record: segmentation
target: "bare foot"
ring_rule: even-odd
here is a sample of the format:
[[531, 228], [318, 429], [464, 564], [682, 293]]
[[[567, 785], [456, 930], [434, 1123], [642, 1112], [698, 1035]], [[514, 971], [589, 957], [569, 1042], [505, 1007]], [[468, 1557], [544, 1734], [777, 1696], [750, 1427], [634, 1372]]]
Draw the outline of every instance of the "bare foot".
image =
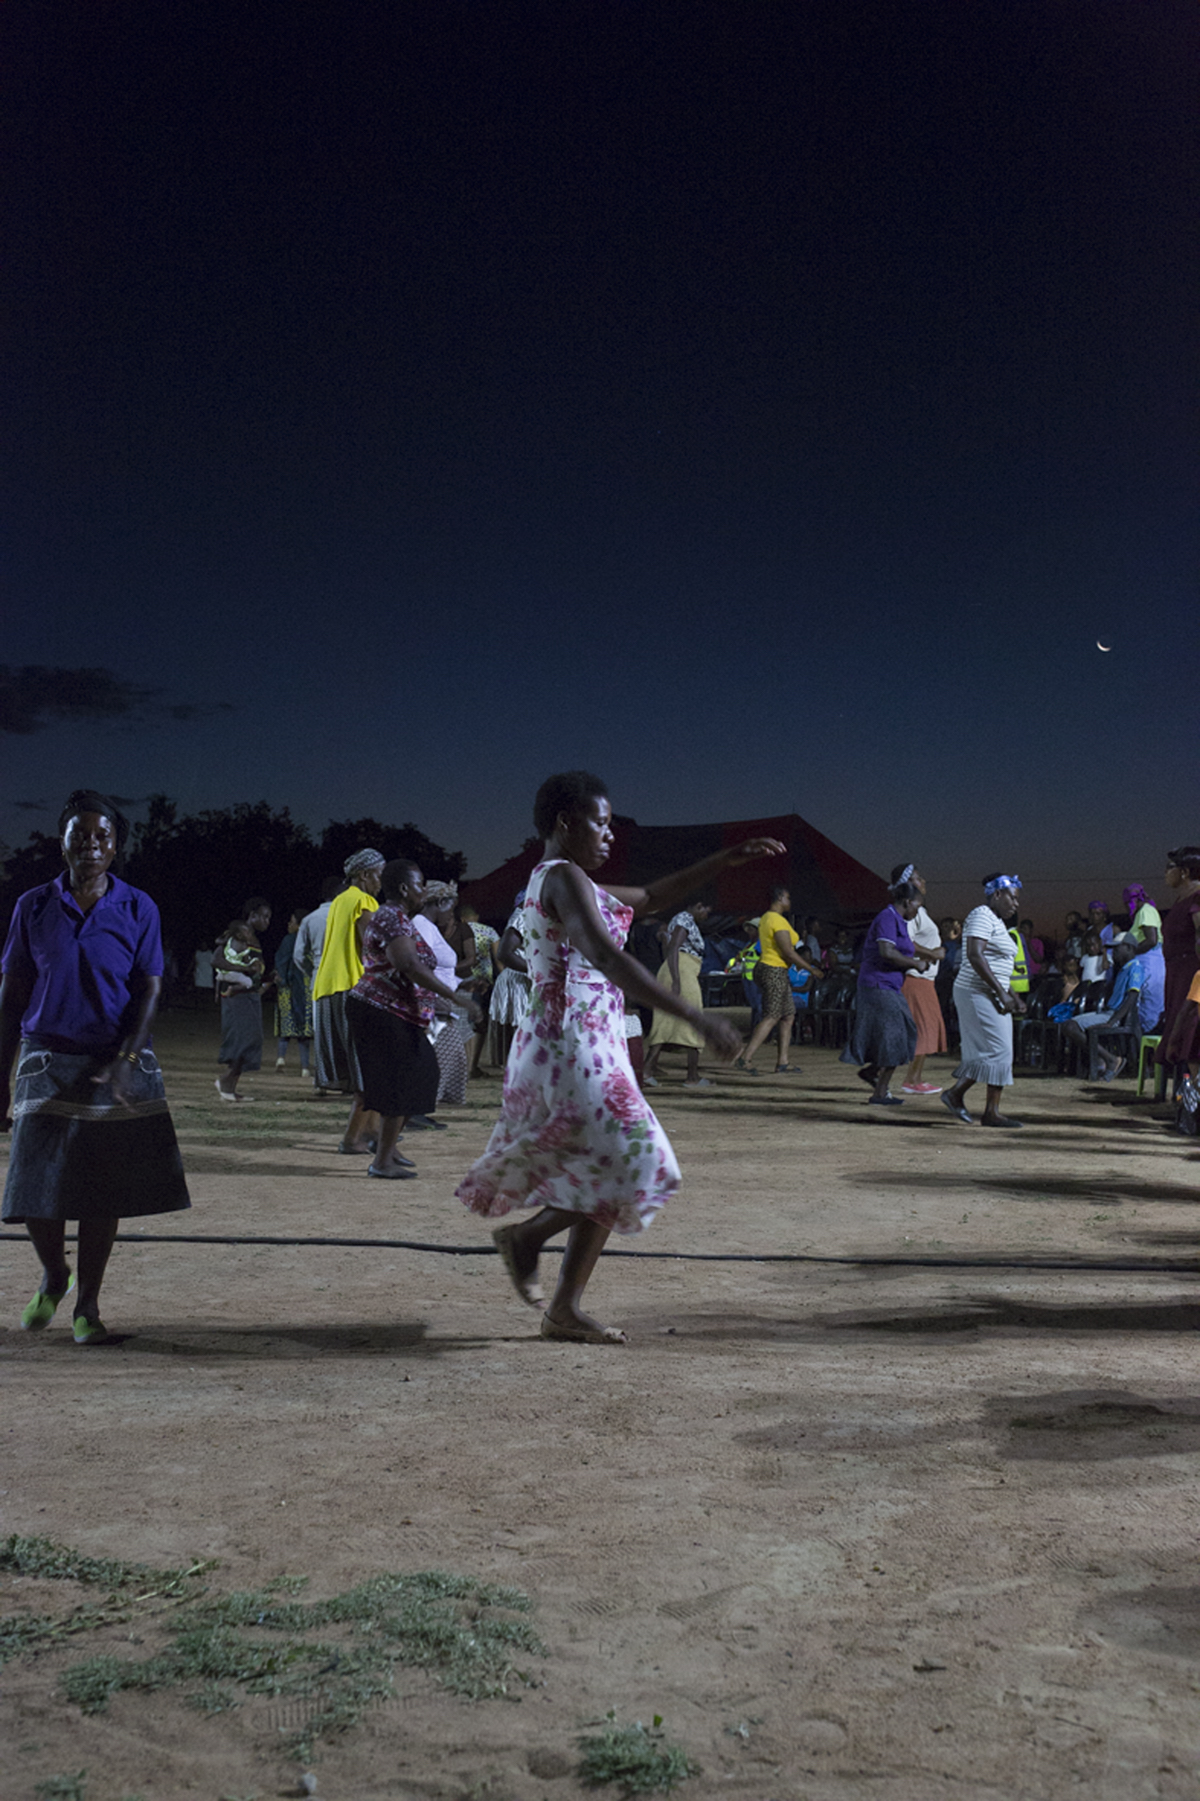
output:
[[602, 1325], [593, 1318], [576, 1310], [563, 1310], [557, 1317], [548, 1312], [543, 1315], [541, 1326], [541, 1336], [548, 1339], [581, 1343], [602, 1344], [624, 1344], [628, 1342], [627, 1335], [619, 1328]]
[[493, 1240], [514, 1288], [521, 1299], [529, 1306], [540, 1309], [544, 1306], [544, 1294], [537, 1277], [538, 1253], [523, 1244], [516, 1225], [498, 1227], [493, 1233]]

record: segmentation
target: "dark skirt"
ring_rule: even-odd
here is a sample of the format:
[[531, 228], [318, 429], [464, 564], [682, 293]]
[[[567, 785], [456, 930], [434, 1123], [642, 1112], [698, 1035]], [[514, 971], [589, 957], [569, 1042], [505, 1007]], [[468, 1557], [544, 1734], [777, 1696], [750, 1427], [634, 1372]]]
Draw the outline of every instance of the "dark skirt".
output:
[[222, 1037], [217, 1062], [224, 1064], [239, 1062], [244, 1070], [257, 1070], [261, 1066], [263, 1042], [262, 995], [257, 991], [245, 991], [221, 1000]]
[[316, 1066], [316, 1083], [319, 1088], [336, 1089], [348, 1093], [361, 1093], [363, 1079], [358, 1057], [352, 1040], [346, 1012], [348, 994], [344, 991], [317, 998], [314, 1005], [313, 1037]]
[[14, 1084], [12, 1144], [3, 1204], [5, 1222], [117, 1219], [188, 1209], [190, 1205], [178, 1144], [166, 1101], [161, 1070], [152, 1051], [143, 1049], [136, 1066], [131, 1065], [130, 1106], [115, 1103], [110, 1084], [95, 1085], [89, 1078], [108, 1061], [108, 1056], [50, 1051], [23, 1043]]
[[840, 1061], [893, 1069], [908, 1064], [916, 1053], [917, 1028], [910, 1010], [900, 991], [860, 985], [857, 989], [857, 999], [852, 1036]]
[[346, 1014], [362, 1074], [363, 1106], [386, 1117], [430, 1114], [438, 1103], [439, 1067], [434, 1051], [421, 1027], [352, 995], [347, 999]]

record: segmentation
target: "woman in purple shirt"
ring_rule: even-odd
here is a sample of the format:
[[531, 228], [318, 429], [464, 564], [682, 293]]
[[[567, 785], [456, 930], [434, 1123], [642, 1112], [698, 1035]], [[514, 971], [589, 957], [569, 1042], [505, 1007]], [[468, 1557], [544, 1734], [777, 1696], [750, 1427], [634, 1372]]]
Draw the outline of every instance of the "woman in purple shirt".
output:
[[887, 1106], [904, 1105], [902, 1097], [891, 1095], [890, 1082], [896, 1067], [911, 1063], [917, 1043], [917, 1027], [901, 991], [906, 971], [927, 969], [929, 963], [917, 953], [907, 929], [907, 922], [915, 917], [921, 903], [921, 890], [911, 863], [902, 867], [899, 878], [889, 886], [890, 904], [877, 915], [868, 929], [859, 968], [854, 1029], [841, 1061], [862, 1064], [858, 1075], [873, 1088], [868, 1104]]
[[[109, 799], [91, 791], [75, 791], [58, 820], [66, 873], [18, 898], [5, 947], [0, 988], [0, 1116], [5, 1130], [15, 1120], [2, 1220], [25, 1224], [43, 1267], [43, 1281], [21, 1316], [22, 1330], [44, 1330], [67, 1293], [75, 1289], [73, 1336], [78, 1345], [101, 1344], [108, 1335], [99, 1317], [99, 1292], [120, 1219], [190, 1207], [179, 1151], [150, 1037], [163, 968], [159, 915], [151, 899], [108, 872], [128, 833], [128, 824]], [[78, 1287], [65, 1259], [65, 1223], [78, 1221]], [[9, 1072], [19, 1045], [14, 1094]]]

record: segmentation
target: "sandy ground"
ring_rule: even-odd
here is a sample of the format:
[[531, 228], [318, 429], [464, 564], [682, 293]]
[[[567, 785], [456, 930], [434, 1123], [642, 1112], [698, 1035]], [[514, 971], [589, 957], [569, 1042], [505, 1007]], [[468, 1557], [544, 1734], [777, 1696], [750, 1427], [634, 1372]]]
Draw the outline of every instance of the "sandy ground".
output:
[[[530, 1593], [548, 1653], [520, 1701], [466, 1702], [402, 1671], [395, 1699], [313, 1761], [323, 1801], [577, 1801], [576, 1738], [586, 1721], [659, 1716], [702, 1768], [683, 1795], [765, 1801], [1196, 1797], [1200, 1792], [1200, 1591], [1196, 1569], [1198, 1164], [1130, 1092], [1053, 1079], [1018, 1084], [1019, 1135], [967, 1129], [929, 1100], [883, 1114], [830, 1051], [804, 1051], [801, 1079], [718, 1074], [706, 1093], [683, 1092], [675, 1069], [654, 1097], [684, 1163], [685, 1190], [648, 1235], [602, 1263], [591, 1292], [597, 1312], [629, 1329], [627, 1349], [548, 1345], [505, 1283], [491, 1250], [487, 1229], [453, 1200], [453, 1185], [487, 1137], [499, 1083], [479, 1081], [445, 1133], [413, 1139], [421, 1180], [387, 1186], [336, 1152], [342, 1106], [269, 1069], [244, 1085], [256, 1098], [234, 1112], [213, 1095], [214, 1016], [166, 1015], [158, 1039], [191, 1182], [193, 1212], [143, 1223], [147, 1232], [417, 1240], [431, 1250], [120, 1243], [104, 1298], [118, 1344], [81, 1352], [61, 1327], [35, 1338], [14, 1329], [36, 1273], [28, 1247], [7, 1241], [0, 1256], [4, 1404], [3, 1529], [158, 1565], [219, 1558], [213, 1582], [232, 1589], [303, 1571], [321, 1596], [383, 1571], [439, 1568], [514, 1584]], [[88, 1768], [87, 1801], [296, 1794], [297, 1768], [279, 1750], [288, 1709], [260, 1702], [205, 1719], [171, 1693], [119, 1696], [106, 1716], [84, 1717], [57, 1694], [57, 1674], [88, 1645], [7, 1666], [0, 1709], [4, 1801], [30, 1801], [49, 1775]], [[2, 1611], [65, 1605], [79, 1593], [5, 1575]]]

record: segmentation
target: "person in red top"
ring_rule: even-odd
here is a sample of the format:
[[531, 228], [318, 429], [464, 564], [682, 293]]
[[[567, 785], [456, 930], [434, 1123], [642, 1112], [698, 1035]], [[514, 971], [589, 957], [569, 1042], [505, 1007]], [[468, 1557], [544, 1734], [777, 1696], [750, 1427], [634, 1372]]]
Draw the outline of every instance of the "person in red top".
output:
[[410, 1179], [416, 1172], [413, 1163], [398, 1152], [395, 1145], [409, 1117], [432, 1111], [437, 1100], [439, 1065], [426, 1033], [433, 1016], [435, 995], [466, 1009], [476, 1024], [481, 1016], [478, 1004], [465, 990], [451, 988], [436, 977], [434, 954], [411, 922], [422, 903], [424, 881], [421, 869], [406, 858], [386, 863], [381, 874], [382, 905], [366, 917], [362, 932], [363, 975], [347, 997], [346, 1014], [363, 1078], [363, 1106], [381, 1116], [377, 1147], [367, 1174], [388, 1179]]

